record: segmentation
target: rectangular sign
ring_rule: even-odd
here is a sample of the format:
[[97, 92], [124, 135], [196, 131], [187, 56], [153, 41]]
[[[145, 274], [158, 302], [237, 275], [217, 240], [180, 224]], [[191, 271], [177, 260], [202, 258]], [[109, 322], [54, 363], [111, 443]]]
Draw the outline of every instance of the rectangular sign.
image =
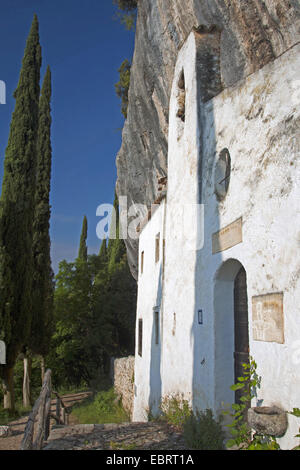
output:
[[232, 247], [242, 242], [242, 216], [239, 219], [220, 230], [212, 235], [212, 253], [214, 254], [223, 251]]
[[283, 306], [283, 293], [272, 293], [274, 294], [269, 294], [252, 297], [252, 309], [253, 339], [258, 341], [275, 342], [282, 344], [284, 343], [284, 329]]

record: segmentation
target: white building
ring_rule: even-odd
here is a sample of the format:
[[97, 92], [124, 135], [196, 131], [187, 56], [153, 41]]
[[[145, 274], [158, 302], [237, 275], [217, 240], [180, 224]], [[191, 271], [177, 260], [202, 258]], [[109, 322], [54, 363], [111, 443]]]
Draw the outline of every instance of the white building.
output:
[[[275, 60], [230, 88], [223, 89], [219, 63], [220, 33], [215, 29], [205, 30], [193, 30], [178, 55], [170, 101], [169, 121], [168, 184], [166, 195], [140, 232], [135, 374], [134, 421], [146, 420], [148, 412], [157, 413], [160, 401], [165, 396], [180, 393], [197, 409], [211, 408], [216, 414], [227, 404], [234, 403], [235, 397], [230, 387], [242, 373], [241, 365], [251, 355], [259, 365], [257, 371], [262, 380], [257, 399], [264, 406], [275, 405], [287, 411], [300, 406], [299, 223], [299, 92], [300, 44], [296, 45]], [[285, 435], [278, 440], [282, 448], [291, 448], [299, 442], [293, 437], [298, 432], [299, 420], [288, 414], [289, 427]]]

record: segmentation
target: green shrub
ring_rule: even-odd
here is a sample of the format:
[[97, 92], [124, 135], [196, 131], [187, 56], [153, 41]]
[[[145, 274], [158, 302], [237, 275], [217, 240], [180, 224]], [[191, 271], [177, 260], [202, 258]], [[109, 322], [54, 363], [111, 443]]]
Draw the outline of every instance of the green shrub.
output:
[[106, 391], [102, 391], [97, 394], [95, 398], [95, 408], [98, 414], [105, 414], [112, 413], [115, 409], [117, 404], [116, 401], [116, 397], [113, 388], [109, 389], [111, 390]]
[[166, 420], [168, 423], [178, 427], [182, 427], [188, 417], [191, 415], [192, 411], [188, 401], [183, 398], [182, 394], [174, 394], [172, 395], [168, 395], [163, 398], [160, 406], [162, 413], [162, 418]]
[[187, 445], [193, 449], [202, 450], [220, 450], [224, 449], [224, 444], [225, 435], [220, 422], [215, 420], [212, 412], [209, 408], [204, 411], [197, 411], [188, 417], [183, 426], [184, 437]]
[[118, 70], [120, 79], [115, 85], [115, 90], [118, 97], [121, 98], [121, 111], [126, 120], [127, 117], [128, 99], [128, 94], [130, 83], [130, 74], [131, 66], [130, 62], [126, 59], [125, 59]]

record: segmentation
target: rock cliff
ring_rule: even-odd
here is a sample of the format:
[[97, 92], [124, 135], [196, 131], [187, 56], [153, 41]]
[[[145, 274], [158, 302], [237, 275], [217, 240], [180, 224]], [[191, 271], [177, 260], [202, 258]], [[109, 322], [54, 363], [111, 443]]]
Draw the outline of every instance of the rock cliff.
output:
[[[157, 178], [167, 176], [168, 128], [168, 108], [174, 68], [178, 52], [194, 26], [205, 25], [217, 25], [221, 31], [221, 45], [220, 64], [223, 88], [230, 87], [246, 76], [254, 72], [283, 53], [300, 40], [299, 28], [300, 10], [299, 0], [138, 0], [138, 13], [136, 29], [135, 48], [131, 71], [128, 114], [123, 130], [122, 145], [117, 157], [117, 172], [118, 176], [116, 188], [118, 196], [127, 196], [128, 208], [133, 204], [146, 204], [149, 208], [157, 197], [158, 187]], [[137, 266], [138, 240], [127, 238], [126, 243], [129, 263], [133, 276], [137, 279]]]

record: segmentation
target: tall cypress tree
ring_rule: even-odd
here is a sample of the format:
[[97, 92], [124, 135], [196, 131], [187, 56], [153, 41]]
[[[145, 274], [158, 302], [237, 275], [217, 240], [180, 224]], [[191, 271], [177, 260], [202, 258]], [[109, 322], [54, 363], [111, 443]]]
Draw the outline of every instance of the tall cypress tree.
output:
[[[51, 180], [51, 162], [52, 158], [51, 137], [51, 72], [48, 66], [44, 79], [39, 102], [39, 121], [37, 147], [36, 187], [35, 196], [35, 211], [33, 229], [33, 254], [34, 258], [33, 299], [33, 316], [31, 330], [30, 340], [27, 347], [31, 352], [42, 355], [42, 365], [43, 359], [48, 352], [53, 328], [53, 300], [54, 288], [53, 273], [51, 264], [50, 247], [51, 245], [49, 231], [50, 227], [50, 217], [51, 213], [49, 199]], [[30, 400], [26, 393], [30, 392], [28, 385], [28, 380], [24, 376], [24, 383], [28, 387], [24, 388], [23, 401], [25, 407]]]
[[14, 95], [16, 101], [15, 108], [12, 118], [8, 142], [5, 155], [4, 170], [0, 208], [0, 333], [7, 345], [7, 364], [1, 367], [1, 375], [3, 379], [4, 393], [4, 407], [14, 409], [13, 376], [13, 369], [17, 356], [23, 345], [27, 343], [29, 337], [32, 317], [32, 294], [33, 260], [32, 245], [34, 210], [37, 140], [40, 86], [41, 49], [39, 41], [39, 28], [37, 16], [35, 14], [27, 41], [22, 64], [18, 85]]
[[120, 221], [119, 212], [119, 207], [117, 195], [115, 192], [114, 202], [113, 204], [114, 210], [112, 218], [112, 227], [113, 225], [112, 232], [115, 227], [115, 235], [113, 239], [110, 235], [107, 248], [108, 264], [108, 270], [111, 271], [117, 263], [119, 263], [123, 256], [125, 255], [126, 251], [125, 245], [123, 240], [119, 238], [119, 219]]
[[50, 247], [51, 245], [49, 232], [50, 226], [50, 218], [51, 212], [49, 199], [51, 180], [51, 162], [52, 158], [51, 137], [51, 72], [48, 66], [45, 76], [42, 88], [39, 105], [39, 122], [37, 148], [37, 160], [34, 225], [33, 243], [34, 265], [34, 294], [33, 317], [31, 332], [31, 337], [29, 346], [32, 351], [38, 354], [45, 355], [48, 350], [51, 331], [53, 304], [53, 273], [51, 265]]
[[87, 261], [87, 247], [86, 243], [87, 237], [87, 219], [85, 215], [84, 217], [82, 227], [82, 231], [81, 233], [79, 249], [78, 254], [78, 258], [84, 261]]
[[105, 237], [102, 241], [100, 248], [99, 253], [98, 255], [101, 260], [101, 261], [106, 262], [107, 260], [107, 244], [106, 239]]

